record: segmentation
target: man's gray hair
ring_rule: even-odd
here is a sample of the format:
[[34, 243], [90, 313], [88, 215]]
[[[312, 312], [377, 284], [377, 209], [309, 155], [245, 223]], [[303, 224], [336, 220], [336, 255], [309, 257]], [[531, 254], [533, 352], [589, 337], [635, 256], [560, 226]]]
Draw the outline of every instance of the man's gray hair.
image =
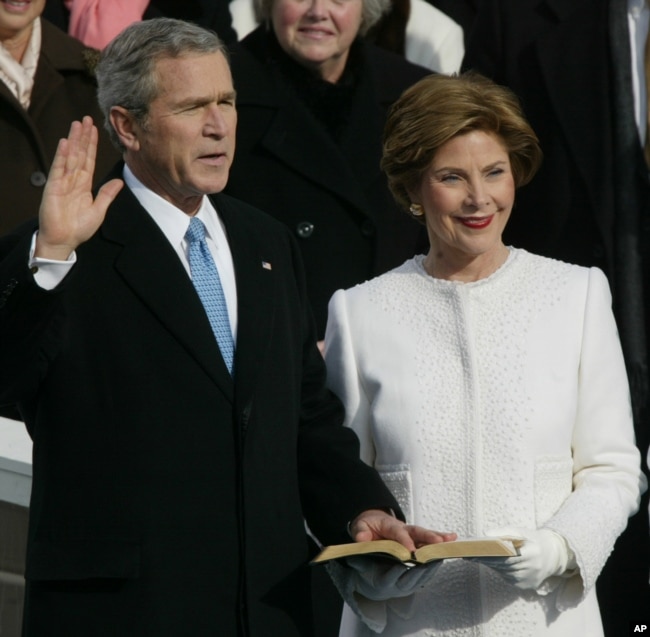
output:
[[[359, 32], [361, 35], [365, 35], [371, 27], [375, 25], [379, 20], [391, 7], [391, 0], [361, 0], [363, 5], [362, 14], [362, 19]], [[253, 5], [256, 19], [260, 22], [270, 24], [273, 5], [276, 0], [253, 0]]]
[[157, 18], [131, 24], [112, 40], [103, 51], [96, 69], [99, 105], [104, 117], [104, 125], [117, 148], [123, 152], [123, 147], [110, 122], [110, 111], [115, 106], [121, 106], [130, 112], [141, 125], [145, 124], [151, 102], [158, 96], [159, 89], [155, 66], [160, 58], [177, 58], [185, 55], [221, 52], [228, 59], [228, 53], [225, 45], [215, 33], [186, 21], [168, 18]]

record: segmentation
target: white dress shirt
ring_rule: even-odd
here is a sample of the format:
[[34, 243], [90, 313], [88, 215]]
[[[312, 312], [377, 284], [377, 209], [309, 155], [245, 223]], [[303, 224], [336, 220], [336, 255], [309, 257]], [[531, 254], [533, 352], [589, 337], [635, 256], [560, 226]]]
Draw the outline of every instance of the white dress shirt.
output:
[[[145, 186], [135, 176], [129, 167], [125, 165], [123, 173], [124, 182], [161, 230], [175, 251], [190, 277], [191, 273], [187, 253], [187, 242], [184, 238], [190, 223], [190, 217]], [[236, 343], [238, 317], [236, 283], [232, 256], [223, 224], [208, 197], [204, 197], [196, 216], [204, 223], [206, 230], [206, 240], [219, 274], [226, 301], [233, 339]], [[29, 266], [38, 268], [34, 275], [37, 284], [44, 289], [52, 289], [58, 285], [76, 262], [76, 253], [71, 254], [67, 261], [57, 261], [34, 256], [36, 233], [34, 234], [30, 255]]]

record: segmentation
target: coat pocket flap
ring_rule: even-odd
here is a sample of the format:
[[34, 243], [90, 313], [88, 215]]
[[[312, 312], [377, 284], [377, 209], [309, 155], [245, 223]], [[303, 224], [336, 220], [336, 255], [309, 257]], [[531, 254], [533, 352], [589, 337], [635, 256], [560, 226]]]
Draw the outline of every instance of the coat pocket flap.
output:
[[113, 578], [132, 579], [138, 577], [140, 569], [140, 545], [137, 541], [106, 539], [92, 539], [60, 540], [38, 540], [32, 543], [28, 551], [25, 577], [29, 580], [75, 580], [97, 578]]

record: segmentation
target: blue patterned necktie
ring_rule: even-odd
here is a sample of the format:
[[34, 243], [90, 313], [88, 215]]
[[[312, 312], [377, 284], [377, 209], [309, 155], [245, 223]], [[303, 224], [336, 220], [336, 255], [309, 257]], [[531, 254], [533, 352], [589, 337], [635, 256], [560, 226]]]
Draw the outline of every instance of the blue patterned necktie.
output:
[[185, 236], [188, 243], [188, 256], [193, 284], [203, 305], [227, 367], [231, 374], [233, 369], [234, 345], [230, 326], [225, 298], [218, 271], [208, 248], [205, 237], [205, 227], [199, 218], [193, 217]]

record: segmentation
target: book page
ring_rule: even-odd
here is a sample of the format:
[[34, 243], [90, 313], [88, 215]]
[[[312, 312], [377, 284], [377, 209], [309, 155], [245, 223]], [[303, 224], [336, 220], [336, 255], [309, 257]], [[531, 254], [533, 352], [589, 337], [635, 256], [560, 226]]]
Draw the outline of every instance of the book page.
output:
[[424, 546], [415, 551], [415, 555], [418, 561], [422, 563], [438, 559], [470, 557], [503, 557], [516, 556], [518, 552], [514, 540], [497, 538], [470, 538]]
[[517, 555], [521, 540], [509, 538], [469, 538], [423, 546], [416, 550], [414, 558], [404, 546], [394, 540], [379, 540], [327, 546], [312, 560], [311, 564], [320, 563], [347, 557], [362, 555], [390, 557], [409, 565], [441, 559], [469, 557], [507, 557]]
[[357, 555], [382, 555], [391, 557], [400, 561], [410, 561], [412, 558], [408, 550], [401, 544], [392, 540], [373, 540], [375, 541], [359, 542], [327, 546], [312, 560], [311, 564]]

